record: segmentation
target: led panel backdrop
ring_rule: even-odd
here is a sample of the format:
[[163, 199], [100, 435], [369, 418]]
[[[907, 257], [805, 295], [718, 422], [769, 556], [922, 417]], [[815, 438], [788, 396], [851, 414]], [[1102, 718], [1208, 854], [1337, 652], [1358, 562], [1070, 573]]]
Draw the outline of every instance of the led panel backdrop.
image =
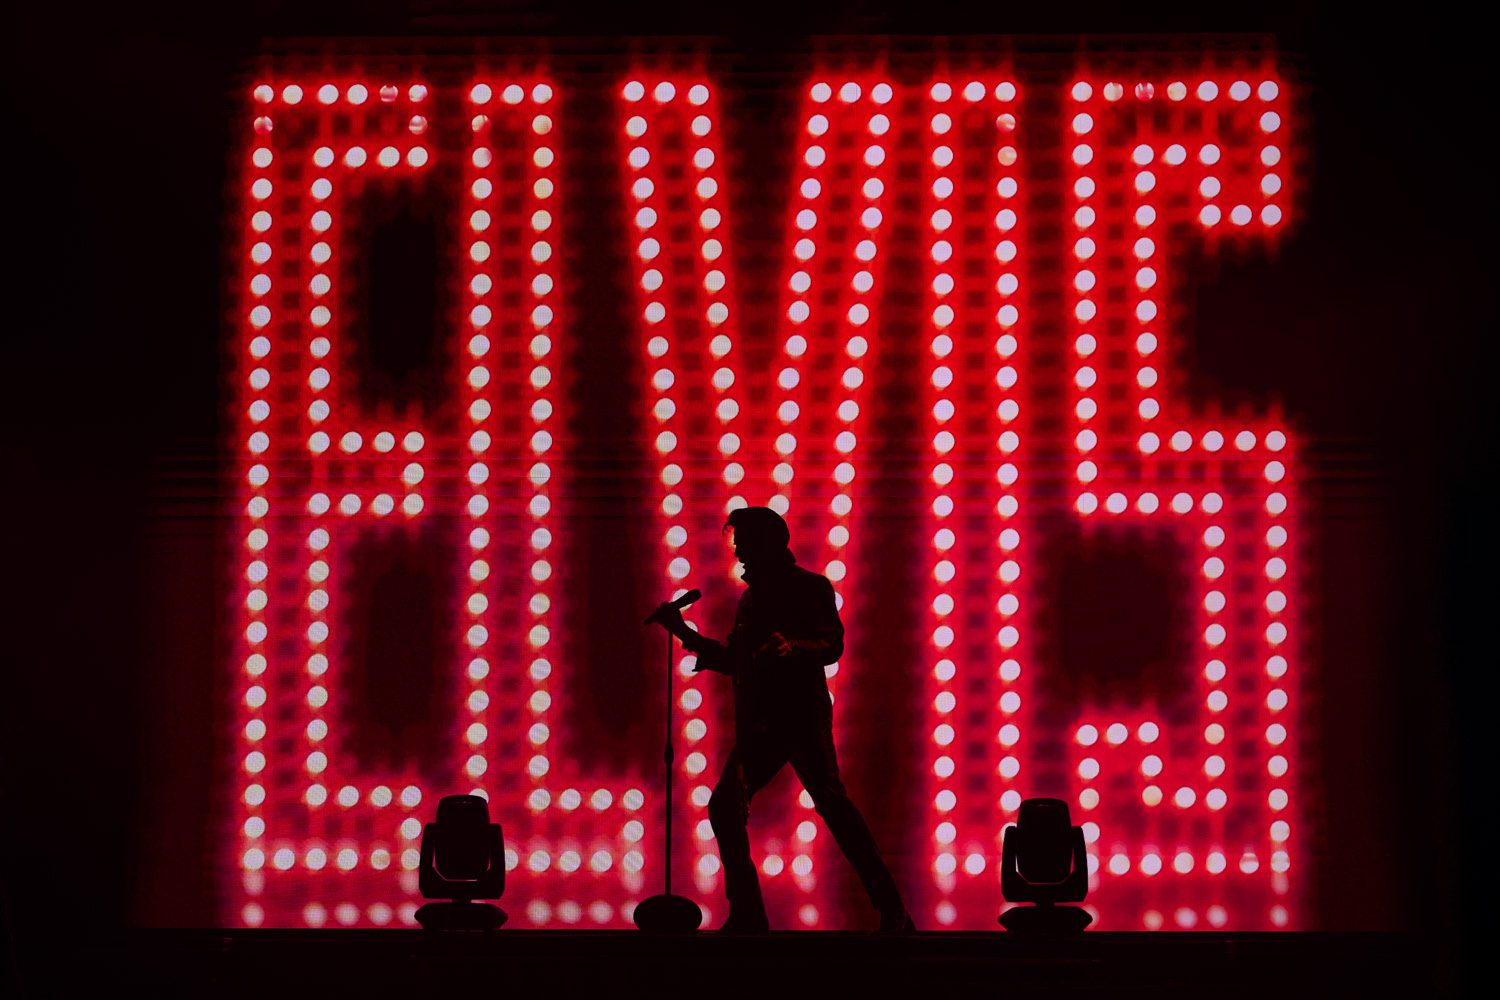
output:
[[[519, 926], [627, 927], [634, 902], [659, 889], [662, 781], [654, 736], [635, 760], [599, 761], [569, 704], [582, 695], [576, 635], [590, 627], [586, 577], [618, 573], [570, 537], [570, 513], [595, 486], [578, 428], [602, 376], [577, 302], [597, 294], [567, 263], [600, 238], [627, 274], [608, 379], [633, 409], [632, 457], [651, 473], [617, 498], [624, 526], [645, 538], [647, 593], [618, 595], [640, 613], [693, 585], [710, 594], [688, 617], [709, 634], [725, 634], [739, 575], [719, 530], [728, 508], [764, 503], [787, 515], [799, 561], [833, 581], [850, 641], [844, 661], [827, 667], [841, 745], [877, 740], [896, 767], [899, 840], [881, 843], [924, 928], [994, 928], [1001, 831], [1029, 795], [1066, 797], [1089, 842], [1090, 906], [1104, 929], [1303, 927], [1312, 841], [1299, 813], [1300, 761], [1317, 735], [1298, 722], [1299, 692], [1309, 688], [1295, 434], [1268, 399], [1245, 412], [1188, 394], [1179, 325], [1193, 288], [1183, 258], [1271, 253], [1295, 222], [1296, 118], [1273, 57], [1247, 53], [1049, 57], [885, 72], [877, 58], [813, 73], [795, 88], [795, 141], [784, 151], [736, 147], [729, 105], [737, 79], [670, 59], [607, 78], [506, 61], [291, 60], [264, 64], [245, 92], [230, 211], [234, 440], [241, 494], [233, 597], [239, 622], [226, 672], [235, 721], [222, 798], [231, 814], [225, 921], [254, 926], [411, 925], [421, 829], [443, 794], [474, 790], [506, 827], [508, 908]], [[720, 869], [705, 806], [732, 736], [727, 689], [678, 655], [677, 874], [716, 920], [723, 917]], [[845, 865], [804, 795], [757, 798], [751, 831], [768, 898], [802, 928], [857, 925], [835, 889]], [[425, 688], [371, 691], [369, 630], [406, 603], [380, 589], [391, 576], [427, 586]], [[416, 295], [442, 320], [416, 392], [378, 374], [360, 332]], [[439, 271], [397, 287], [368, 280], [375, 231], [415, 203], [441, 219]], [[778, 264], [748, 270], [736, 217], [762, 213], [732, 182], [748, 171], [783, 189]], [[384, 753], [365, 753], [351, 736], [378, 699], [432, 701], [436, 731], [392, 732]], [[877, 518], [866, 462], [900, 437], [911, 518]], [[1171, 611], [1149, 671], [1121, 681], [1104, 661], [1154, 627], [1157, 604]], [[896, 626], [865, 617], [876, 587], [899, 587], [906, 611]], [[906, 682], [878, 691], [868, 679], [884, 653]], [[1061, 661], [1101, 660], [1097, 677], [1060, 680]], [[655, 703], [660, 687], [622, 684], [608, 698]], [[860, 641], [879, 625], [910, 640], [881, 650]], [[1121, 568], [1151, 568], [1153, 586], [1117, 586]], [[750, 302], [774, 318], [757, 333], [744, 320]], [[845, 777], [882, 772], [867, 750]]]

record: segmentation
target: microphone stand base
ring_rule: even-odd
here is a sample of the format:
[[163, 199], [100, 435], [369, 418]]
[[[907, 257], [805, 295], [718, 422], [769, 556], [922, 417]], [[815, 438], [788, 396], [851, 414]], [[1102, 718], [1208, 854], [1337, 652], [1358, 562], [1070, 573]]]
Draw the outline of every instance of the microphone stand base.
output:
[[641, 901], [634, 910], [633, 919], [639, 929], [652, 933], [690, 933], [698, 930], [702, 922], [702, 912], [698, 904], [684, 897], [673, 894], [657, 894]]

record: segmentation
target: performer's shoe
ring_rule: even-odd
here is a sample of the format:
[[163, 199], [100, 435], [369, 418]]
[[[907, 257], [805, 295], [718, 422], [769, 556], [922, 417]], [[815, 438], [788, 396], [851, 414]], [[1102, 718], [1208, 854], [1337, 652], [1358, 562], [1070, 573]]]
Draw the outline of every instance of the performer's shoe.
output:
[[743, 916], [732, 912], [716, 932], [720, 934], [765, 934], [769, 932], [768, 919], [764, 913], [753, 916]]
[[879, 926], [875, 933], [883, 935], [901, 935], [914, 933], [916, 929], [914, 922], [908, 911], [903, 909], [882, 912]]

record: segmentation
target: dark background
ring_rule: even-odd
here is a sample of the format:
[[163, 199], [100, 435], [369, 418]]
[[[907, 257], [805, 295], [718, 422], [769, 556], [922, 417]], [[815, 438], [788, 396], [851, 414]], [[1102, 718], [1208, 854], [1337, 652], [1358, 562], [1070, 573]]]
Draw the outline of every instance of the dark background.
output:
[[1311, 445], [1306, 480], [1318, 537], [1315, 713], [1324, 797], [1314, 898], [1317, 926], [1329, 929], [1453, 929], [1493, 923], [1489, 866], [1495, 823], [1488, 692], [1491, 574], [1490, 447], [1495, 224], [1493, 51], [1475, 25], [1428, 3], [1398, 21], [1373, 19], [1368, 9], [1203, 6], [1188, 12], [1135, 5], [965, 9], [954, 5], [622, 5], [611, 13], [541, 4], [252, 4], [211, 12], [131, 7], [101, 16], [31, 2], [8, 31], [4, 341], [0, 362], [4, 548], [0, 772], [0, 860], [8, 921], [21, 932], [68, 926], [203, 925], [215, 920], [211, 791], [218, 746], [229, 475], [223, 458], [224, 214], [230, 141], [248, 61], [268, 37], [598, 35], [603, 49], [629, 47], [628, 36], [699, 35], [711, 49], [811, 68], [809, 36], [872, 35], [1105, 35], [1229, 32], [1272, 38], [1307, 102], [1296, 125], [1312, 160], [1298, 224], [1278, 260], [1225, 267], [1200, 294], [1198, 324], [1261, 332], [1260, 368], [1196, 342], [1197, 360], [1231, 394], [1278, 400]]

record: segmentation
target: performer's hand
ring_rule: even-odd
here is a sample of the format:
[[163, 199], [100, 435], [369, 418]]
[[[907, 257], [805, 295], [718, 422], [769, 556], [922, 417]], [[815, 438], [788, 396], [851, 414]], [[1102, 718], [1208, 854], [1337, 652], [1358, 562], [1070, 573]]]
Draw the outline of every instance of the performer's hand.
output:
[[784, 658], [793, 651], [790, 643], [779, 631], [771, 634], [759, 650], [758, 655], [769, 653]]
[[679, 636], [685, 631], [686, 626], [680, 610], [669, 602], [663, 602], [654, 613], [656, 621], [670, 632]]

